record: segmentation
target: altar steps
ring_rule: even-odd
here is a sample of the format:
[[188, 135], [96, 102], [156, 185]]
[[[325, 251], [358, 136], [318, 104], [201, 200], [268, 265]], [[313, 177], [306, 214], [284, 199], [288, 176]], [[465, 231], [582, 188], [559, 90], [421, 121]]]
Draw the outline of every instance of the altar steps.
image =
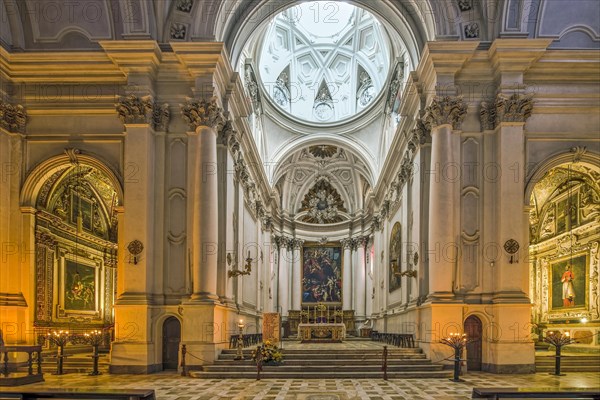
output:
[[[569, 355], [561, 357], [561, 373], [572, 372], [600, 372], [600, 355]], [[535, 356], [536, 372], [554, 372], [555, 368], [555, 356]]]
[[[380, 379], [384, 376], [381, 370], [382, 358], [382, 349], [369, 350], [347, 349], [292, 349], [286, 350], [284, 346], [285, 360], [283, 364], [275, 366], [264, 365], [260, 378], [271, 379], [313, 378], [326, 379]], [[420, 348], [408, 349], [391, 348], [388, 354], [388, 379], [413, 378], [448, 378], [452, 372], [443, 369], [443, 365], [433, 364], [425, 356]], [[240, 378], [256, 379], [256, 366], [251, 359], [251, 349], [245, 349], [244, 354], [245, 360], [234, 360], [237, 351], [232, 349], [223, 351], [217, 361], [212, 365], [204, 366], [202, 371], [190, 371], [189, 376], [197, 378], [213, 379]]]

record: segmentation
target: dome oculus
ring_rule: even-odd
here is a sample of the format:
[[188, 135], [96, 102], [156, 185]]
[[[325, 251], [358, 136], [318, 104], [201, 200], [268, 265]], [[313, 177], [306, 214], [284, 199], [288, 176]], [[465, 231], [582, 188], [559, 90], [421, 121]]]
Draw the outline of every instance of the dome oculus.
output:
[[389, 71], [390, 58], [387, 34], [379, 21], [367, 11], [346, 3], [327, 1], [314, 1], [300, 4], [287, 9], [276, 16], [268, 27], [259, 56], [259, 73], [264, 89], [277, 108], [297, 118], [308, 122], [329, 123], [339, 122], [352, 117], [372, 105], [383, 88]]

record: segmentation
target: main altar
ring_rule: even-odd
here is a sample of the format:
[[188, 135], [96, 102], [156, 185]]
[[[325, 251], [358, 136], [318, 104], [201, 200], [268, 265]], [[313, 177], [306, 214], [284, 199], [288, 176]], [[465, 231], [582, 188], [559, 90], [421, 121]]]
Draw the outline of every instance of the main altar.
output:
[[354, 332], [354, 314], [353, 310], [343, 310], [335, 306], [319, 303], [313, 306], [305, 306], [300, 310], [290, 310], [288, 319], [290, 330], [290, 336], [295, 336], [303, 342], [340, 342], [345, 339], [347, 333]]
[[346, 331], [345, 325], [341, 323], [302, 323], [298, 325], [298, 337], [302, 343], [313, 342], [341, 342], [344, 340]]

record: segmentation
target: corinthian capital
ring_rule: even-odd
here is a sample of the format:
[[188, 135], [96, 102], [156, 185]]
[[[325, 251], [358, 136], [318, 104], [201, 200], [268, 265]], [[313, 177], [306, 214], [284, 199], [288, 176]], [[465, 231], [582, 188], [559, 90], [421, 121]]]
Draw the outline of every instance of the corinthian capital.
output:
[[482, 101], [480, 111], [480, 119], [481, 127], [482, 131], [495, 129], [496, 125], [496, 117], [497, 119], [496, 108], [494, 102]]
[[341, 239], [340, 242], [342, 246], [345, 250], [347, 248], [352, 249], [353, 239], [349, 238], [343, 238], [345, 239]]
[[161, 105], [154, 101], [153, 97], [149, 95], [141, 97], [132, 94], [125, 96], [120, 96], [118, 101], [115, 105], [120, 120], [125, 124], [150, 124], [154, 130], [159, 131], [159, 130], [166, 131], [170, 120], [170, 114], [169, 105], [165, 103]]
[[183, 118], [188, 124], [191, 129], [195, 130], [202, 125], [219, 131], [223, 128], [225, 121], [222, 110], [218, 105], [214, 97], [209, 100], [202, 99], [198, 101], [188, 98], [186, 104], [181, 105], [181, 111]]
[[157, 103], [153, 103], [151, 107], [147, 110], [150, 113], [152, 126], [155, 131], [167, 131], [168, 125], [170, 121], [170, 112], [168, 103], [161, 104]]
[[467, 113], [467, 106], [461, 96], [452, 97], [447, 96], [442, 98], [436, 97], [432, 102], [425, 110], [424, 122], [428, 129], [431, 129], [438, 126], [446, 124], [452, 125], [453, 129], [460, 129], [462, 123]]
[[300, 239], [292, 239], [294, 249], [301, 249], [304, 243], [304, 240]]
[[138, 97], [132, 94], [127, 96], [120, 96], [115, 106], [120, 119], [125, 124], [133, 124], [137, 123], [141, 124], [148, 123], [149, 110], [152, 110], [154, 102], [151, 96]]
[[11, 132], [20, 133], [24, 133], [27, 120], [27, 114], [24, 107], [21, 105], [14, 105], [4, 102], [0, 100], [0, 126]]
[[533, 107], [533, 100], [532, 95], [520, 95], [516, 93], [509, 97], [501, 94], [498, 95], [496, 101], [496, 113], [497, 123], [502, 122], [525, 122], [531, 115]]

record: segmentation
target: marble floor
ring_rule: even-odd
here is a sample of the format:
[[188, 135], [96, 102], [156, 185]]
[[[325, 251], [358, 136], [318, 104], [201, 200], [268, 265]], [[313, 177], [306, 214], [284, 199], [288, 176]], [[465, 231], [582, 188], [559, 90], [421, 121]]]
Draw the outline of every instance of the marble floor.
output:
[[571, 373], [558, 377], [545, 373], [525, 375], [500, 375], [485, 373], [467, 373], [462, 377], [464, 382], [455, 383], [445, 379], [412, 379], [394, 380], [338, 379], [307, 380], [293, 379], [251, 380], [206, 380], [183, 377], [175, 373], [160, 373], [151, 375], [103, 375], [94, 377], [83, 374], [72, 374], [61, 376], [45, 375], [46, 382], [30, 385], [26, 387], [115, 389], [119, 388], [154, 389], [158, 400], [194, 400], [225, 399], [254, 400], [264, 399], [281, 400], [287, 399], [310, 400], [401, 399], [413, 400], [424, 399], [470, 399], [472, 387], [541, 387], [545, 388], [600, 387], [600, 373]]

